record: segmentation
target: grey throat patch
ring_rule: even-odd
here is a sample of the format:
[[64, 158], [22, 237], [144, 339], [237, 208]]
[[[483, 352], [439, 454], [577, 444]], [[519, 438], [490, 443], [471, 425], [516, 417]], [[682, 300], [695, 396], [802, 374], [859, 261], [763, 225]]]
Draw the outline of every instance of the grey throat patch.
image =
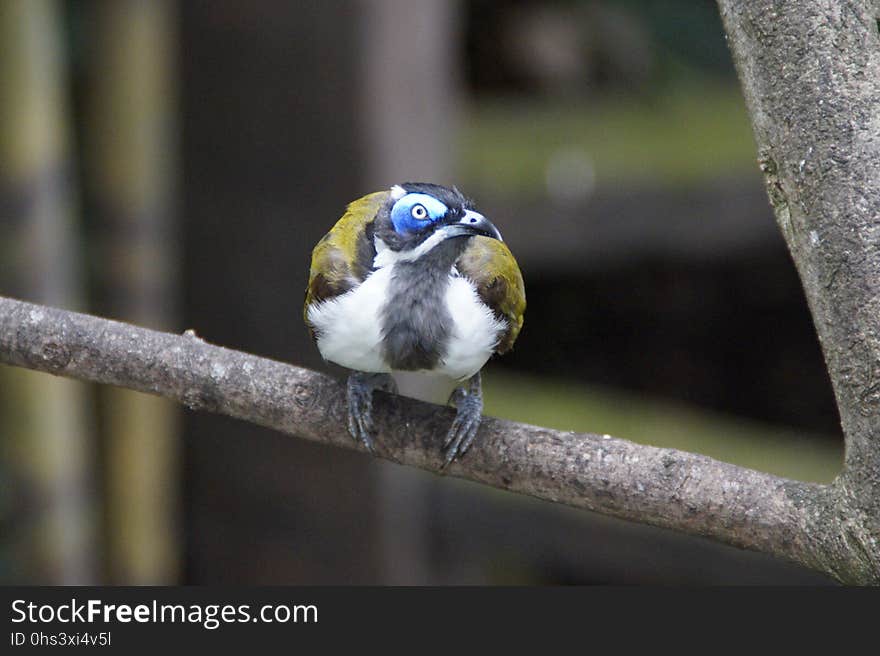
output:
[[450, 271], [469, 240], [465, 238], [452, 238], [442, 242], [415, 261], [399, 261], [394, 264], [386, 302], [381, 312], [384, 356], [393, 370], [409, 371], [432, 370], [440, 364], [446, 353], [447, 344], [453, 328], [452, 319], [446, 307], [445, 296], [449, 283]]

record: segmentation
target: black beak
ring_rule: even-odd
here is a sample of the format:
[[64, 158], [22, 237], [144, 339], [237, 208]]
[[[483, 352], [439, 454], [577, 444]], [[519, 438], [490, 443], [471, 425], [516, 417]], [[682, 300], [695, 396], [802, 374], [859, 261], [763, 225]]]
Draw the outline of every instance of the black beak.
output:
[[467, 210], [462, 218], [459, 222], [449, 225], [447, 229], [454, 236], [466, 236], [481, 235], [503, 241], [501, 234], [491, 221], [482, 215], [471, 210]]

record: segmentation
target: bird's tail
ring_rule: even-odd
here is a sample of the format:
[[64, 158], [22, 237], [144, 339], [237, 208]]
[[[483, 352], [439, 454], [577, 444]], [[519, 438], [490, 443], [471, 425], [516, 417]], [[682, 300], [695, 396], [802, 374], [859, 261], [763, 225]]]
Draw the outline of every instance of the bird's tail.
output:
[[398, 387], [399, 394], [426, 402], [442, 405], [447, 403], [452, 392], [458, 386], [459, 382], [447, 376], [417, 372], [394, 372], [392, 375]]

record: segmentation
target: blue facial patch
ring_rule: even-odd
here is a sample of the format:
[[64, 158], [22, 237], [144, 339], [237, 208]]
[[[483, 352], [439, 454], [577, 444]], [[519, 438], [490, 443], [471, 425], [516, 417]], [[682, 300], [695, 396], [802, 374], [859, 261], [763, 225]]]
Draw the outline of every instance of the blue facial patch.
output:
[[448, 210], [447, 206], [432, 196], [421, 193], [408, 193], [398, 200], [391, 209], [390, 216], [396, 232], [402, 234], [416, 232], [444, 217]]

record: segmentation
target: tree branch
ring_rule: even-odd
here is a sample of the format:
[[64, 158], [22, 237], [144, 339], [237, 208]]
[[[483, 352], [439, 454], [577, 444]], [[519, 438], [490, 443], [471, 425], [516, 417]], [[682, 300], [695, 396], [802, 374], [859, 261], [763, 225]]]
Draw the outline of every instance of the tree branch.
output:
[[[828, 502], [829, 487], [792, 481], [677, 450], [644, 446], [606, 436], [559, 431], [488, 418], [484, 419], [477, 440], [465, 458], [446, 469], [449, 474], [500, 488], [623, 518], [710, 537], [737, 546], [761, 551], [827, 571], [816, 542], [836, 531], [837, 523], [817, 528], [812, 520], [815, 507]], [[190, 408], [221, 413], [317, 442], [362, 450], [347, 432], [345, 386], [319, 373], [205, 343], [195, 336], [161, 333], [113, 321], [0, 297], [0, 362], [92, 382], [116, 385], [175, 399]], [[451, 410], [377, 392], [378, 456], [436, 472], [442, 463], [440, 445], [454, 414]]]
[[837, 502], [818, 511], [829, 521], [842, 521], [842, 531], [826, 555], [825, 568], [847, 573], [845, 579], [880, 582], [880, 223], [880, 3], [876, 0], [818, 0], [798, 4], [781, 0], [719, 0], [720, 10], [753, 123], [761, 167], [775, 214], [798, 270], [822, 346], [836, 398], [846, 442], [845, 470], [835, 483]]

